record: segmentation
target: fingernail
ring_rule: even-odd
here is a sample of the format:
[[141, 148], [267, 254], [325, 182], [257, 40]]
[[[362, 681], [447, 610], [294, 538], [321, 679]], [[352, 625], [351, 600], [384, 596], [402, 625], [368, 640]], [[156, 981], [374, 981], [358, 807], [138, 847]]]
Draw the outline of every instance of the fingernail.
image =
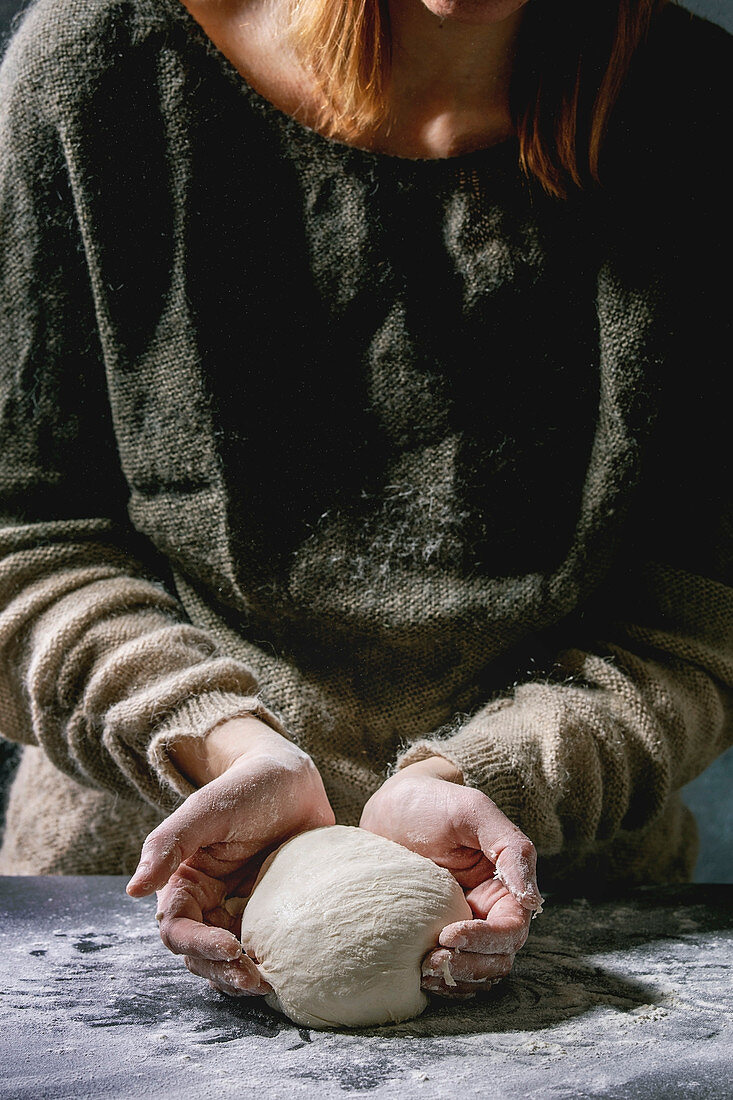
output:
[[235, 942], [228, 942], [217, 945], [221, 961], [227, 961], [231, 962], [236, 961], [243, 956], [243, 952], [241, 946]]
[[151, 894], [154, 888], [152, 882], [148, 879], [140, 879], [134, 878], [127, 884], [126, 891], [129, 895], [133, 888], [142, 890], [146, 894]]
[[536, 883], [529, 883], [526, 887], [523, 897], [527, 901], [539, 911], [541, 910], [544, 900]]
[[147, 862], [141, 862], [135, 870], [126, 887], [128, 891], [131, 886], [140, 887], [144, 889], [152, 889], [152, 884], [150, 877], [151, 865]]

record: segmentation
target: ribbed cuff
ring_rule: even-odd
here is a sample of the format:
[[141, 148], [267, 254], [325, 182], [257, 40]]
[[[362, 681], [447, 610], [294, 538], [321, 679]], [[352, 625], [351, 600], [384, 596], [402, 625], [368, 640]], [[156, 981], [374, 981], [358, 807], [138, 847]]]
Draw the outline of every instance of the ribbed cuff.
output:
[[211, 691], [187, 700], [174, 710], [158, 729], [148, 748], [148, 761], [164, 788], [174, 792], [179, 799], [185, 799], [196, 789], [176, 768], [170, 756], [171, 747], [181, 739], [204, 738], [216, 727], [225, 721], [239, 717], [256, 717], [284, 737], [291, 739], [288, 732], [278, 717], [264, 705], [258, 696], [246, 696], [220, 691]]
[[411, 743], [396, 759], [397, 770], [433, 756], [442, 757], [461, 770], [466, 784], [470, 786], [483, 786], [487, 771], [493, 771], [497, 763], [496, 737], [491, 734], [497, 732], [496, 724], [500, 716], [511, 721], [514, 716], [504, 713], [515, 708], [512, 699], [501, 699], [482, 709], [480, 713], [468, 720], [465, 725], [445, 736], [438, 735]]
[[397, 758], [396, 767], [400, 769], [431, 756], [443, 757], [461, 771], [466, 785], [479, 789], [489, 796], [512, 822], [529, 834], [533, 840], [541, 836], [544, 849], [551, 853], [561, 848], [562, 837], [554, 810], [554, 801], [550, 787], [553, 778], [543, 774], [537, 737], [557, 722], [551, 688], [533, 684], [529, 689], [520, 688], [515, 699], [502, 699], [494, 701], [471, 718], [459, 730], [444, 738], [439, 736], [414, 742]]

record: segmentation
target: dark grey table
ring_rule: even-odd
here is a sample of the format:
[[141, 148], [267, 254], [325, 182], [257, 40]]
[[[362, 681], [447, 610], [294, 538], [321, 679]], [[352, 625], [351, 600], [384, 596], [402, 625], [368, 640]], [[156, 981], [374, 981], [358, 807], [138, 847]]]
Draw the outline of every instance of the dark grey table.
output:
[[258, 1002], [229, 1000], [189, 974], [158, 940], [153, 901], [133, 902], [125, 896], [123, 878], [0, 878], [0, 1096], [21, 1100], [98, 1097], [239, 1098], [251, 1091], [262, 1097], [308, 1097], [493, 1098], [722, 1098], [733, 1096], [733, 886], [700, 886], [637, 891], [621, 900], [551, 899], [510, 977], [480, 1000], [452, 1006], [436, 1001], [422, 1017], [403, 1025], [366, 1031], [319, 1032], [295, 1027]]

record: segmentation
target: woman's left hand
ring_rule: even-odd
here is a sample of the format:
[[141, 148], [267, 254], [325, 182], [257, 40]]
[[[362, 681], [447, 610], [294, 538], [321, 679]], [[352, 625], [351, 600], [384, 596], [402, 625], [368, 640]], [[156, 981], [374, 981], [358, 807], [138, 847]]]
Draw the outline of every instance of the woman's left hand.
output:
[[463, 888], [475, 919], [462, 921], [444, 927], [437, 946], [423, 961], [423, 989], [447, 997], [468, 997], [508, 975], [516, 953], [527, 939], [531, 917], [543, 905], [536, 881], [536, 853], [532, 843], [483, 792], [464, 786], [460, 771], [442, 757], [432, 757], [406, 767], [388, 779], [365, 805], [359, 826], [393, 840], [447, 868]]

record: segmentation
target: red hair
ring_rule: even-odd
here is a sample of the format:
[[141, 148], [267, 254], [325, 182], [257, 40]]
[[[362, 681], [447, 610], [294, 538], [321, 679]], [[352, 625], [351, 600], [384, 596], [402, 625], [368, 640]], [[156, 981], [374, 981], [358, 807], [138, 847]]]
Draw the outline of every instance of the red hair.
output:
[[[600, 155], [609, 120], [635, 53], [647, 35], [653, 16], [667, 0], [530, 0], [523, 12], [511, 84], [511, 109], [520, 149], [520, 161], [527, 174], [536, 177], [547, 191], [560, 197], [599, 178]], [[360, 134], [385, 120], [391, 55], [387, 0], [291, 0], [291, 37], [297, 53], [314, 74], [325, 101], [323, 124], [326, 131], [347, 136]]]

